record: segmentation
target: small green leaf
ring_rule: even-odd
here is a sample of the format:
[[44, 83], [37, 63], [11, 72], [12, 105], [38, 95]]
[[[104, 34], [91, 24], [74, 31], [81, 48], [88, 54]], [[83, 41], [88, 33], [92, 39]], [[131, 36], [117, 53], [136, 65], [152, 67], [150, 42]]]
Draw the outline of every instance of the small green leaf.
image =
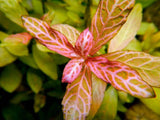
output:
[[0, 67], [2, 67], [15, 61], [16, 59], [16, 57], [11, 54], [4, 48], [0, 46]]
[[97, 113], [94, 119], [95, 120], [101, 120], [99, 119], [108, 120], [114, 120], [116, 116], [117, 112], [118, 98], [117, 91], [111, 86], [110, 86], [105, 93], [103, 101], [100, 108]]
[[149, 108], [156, 113], [160, 115], [160, 88], [155, 88], [154, 86], [153, 90], [154, 89], [156, 96], [155, 98], [141, 99], [140, 100]]
[[26, 15], [28, 15], [27, 10], [26, 12], [25, 8], [20, 5], [20, 0], [0, 0], [0, 10], [4, 13], [5, 13], [6, 16], [11, 20], [21, 26], [23, 26], [21, 18], [21, 16]]
[[134, 39], [122, 50], [127, 50], [138, 51], [142, 51], [142, 46], [140, 42], [138, 40]]
[[157, 0], [136, 0], [136, 3], [141, 3], [144, 9], [145, 8], [149, 6]]
[[4, 33], [5, 32], [0, 31], [0, 41], [3, 41], [7, 36], [8, 38], [8, 34]]
[[44, 52], [43, 52], [39, 50], [38, 49], [34, 44], [32, 49], [33, 53], [33, 56], [36, 62], [36, 63], [38, 66], [42, 71], [43, 72], [50, 77], [55, 80], [56, 80], [58, 76], [57, 73], [57, 67], [52, 57], [51, 56], [50, 57], [48, 53]]
[[131, 103], [132, 103], [134, 99], [134, 97], [127, 93], [122, 91], [118, 91], [118, 95], [121, 102], [126, 103], [124, 102]]
[[27, 55], [29, 56], [20, 56], [19, 59], [20, 61], [29, 66], [33, 68], [38, 69], [38, 67], [34, 59], [32, 54]]
[[34, 104], [33, 108], [34, 106], [34, 111], [37, 112], [39, 112], [40, 109], [43, 108], [46, 102], [46, 97], [44, 95], [40, 94], [36, 94], [34, 98]]
[[51, 56], [54, 60], [57, 65], [65, 64], [65, 63], [69, 61], [69, 58], [63, 56], [59, 54], [51, 54]]
[[36, 71], [30, 69], [27, 73], [27, 81], [29, 85], [33, 92], [37, 93], [41, 90], [42, 84], [42, 78], [38, 75]]
[[0, 75], [0, 85], [5, 91], [6, 89], [6, 91], [11, 93], [17, 89], [20, 84], [22, 79], [22, 75], [19, 70], [18, 70], [14, 64], [9, 64], [11, 65], [6, 66], [3, 70]]
[[128, 45], [131, 40], [133, 40], [140, 26], [142, 18], [142, 8], [140, 4], [139, 4], [135, 5], [135, 6], [129, 15], [126, 22], [122, 27], [115, 37], [111, 40], [109, 46], [108, 51], [113, 52], [117, 50], [120, 50], [124, 48]]
[[43, 8], [42, 1], [40, 0], [32, 0], [32, 3], [34, 12], [39, 14], [40, 15], [44, 14], [43, 13]]

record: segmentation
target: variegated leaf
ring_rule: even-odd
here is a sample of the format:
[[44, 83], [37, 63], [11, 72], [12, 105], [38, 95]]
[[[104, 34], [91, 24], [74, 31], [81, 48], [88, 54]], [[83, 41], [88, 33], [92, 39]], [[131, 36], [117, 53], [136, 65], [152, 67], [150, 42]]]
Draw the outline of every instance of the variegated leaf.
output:
[[70, 58], [77, 56], [77, 55], [74, 51], [74, 49], [72, 45], [70, 44], [65, 36], [59, 32], [53, 29], [45, 22], [35, 18], [29, 17], [22, 17], [24, 23], [24, 27], [35, 37], [37, 38], [40, 43], [44, 45], [51, 50], [52, 50], [60, 54]]
[[127, 18], [128, 14], [130, 10], [133, 6], [134, 4], [134, 0], [101, 0], [99, 6], [95, 15], [92, 21], [91, 29], [92, 35], [93, 33], [95, 43], [92, 52], [91, 50], [91, 54], [93, 54], [97, 52], [101, 47], [102, 45], [106, 44], [109, 40], [113, 38], [121, 27], [125, 22]]
[[92, 48], [93, 37], [89, 30], [89, 28], [86, 29], [82, 32], [78, 38], [78, 40], [76, 42], [75, 49], [79, 51], [77, 52], [79, 52], [81, 56], [85, 57], [88, 56], [89, 53]]
[[122, 26], [120, 30], [117, 34], [110, 42], [108, 49], [109, 52], [112, 52], [123, 49], [124, 48], [133, 40], [140, 26], [142, 18], [142, 8], [141, 4], [136, 4], [135, 6], [130, 13], [125, 24]]
[[71, 26], [66, 24], [58, 24], [51, 26], [52, 28], [60, 32], [65, 35], [70, 43], [74, 46], [75, 46], [76, 40], [77, 40], [79, 35], [80, 35], [80, 32], [78, 30]]
[[90, 109], [91, 99], [91, 74], [90, 70], [86, 67], [85, 67], [78, 78], [70, 84], [67, 86], [67, 90], [64, 97], [62, 102], [63, 106], [63, 109], [65, 120], [84, 120], [85, 118], [88, 114]]
[[82, 67], [82, 62], [83, 64], [84, 60], [80, 58], [81, 59], [73, 59], [68, 62], [64, 69], [63, 73], [62, 82], [72, 83], [78, 76], [81, 71]]
[[139, 73], [143, 80], [152, 86], [160, 87], [160, 57], [155, 57], [143, 52], [127, 51], [118, 51], [116, 52], [104, 55], [107, 59], [121, 62], [126, 64], [127, 65], [131, 66], [133, 68]]
[[120, 62], [112, 61], [108, 61], [106, 58], [106, 62], [104, 57], [99, 56], [97, 57], [91, 58], [87, 63], [93, 73], [103, 80], [111, 84], [117, 89], [122, 91], [127, 92], [134, 96], [141, 97], [153, 97], [154, 95], [154, 93], [152, 89], [148, 84], [144, 82], [136, 71], [132, 69], [128, 66]]

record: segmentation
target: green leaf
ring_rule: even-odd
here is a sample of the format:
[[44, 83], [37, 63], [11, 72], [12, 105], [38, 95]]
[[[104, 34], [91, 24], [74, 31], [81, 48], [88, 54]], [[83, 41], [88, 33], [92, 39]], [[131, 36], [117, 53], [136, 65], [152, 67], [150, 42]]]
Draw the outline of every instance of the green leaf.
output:
[[119, 100], [123, 103], [127, 103], [125, 102], [129, 103], [132, 103], [134, 99], [134, 97], [127, 93], [122, 91], [118, 91]]
[[14, 64], [9, 64], [11, 65], [6, 66], [3, 70], [0, 75], [0, 85], [5, 91], [6, 89], [6, 91], [11, 93], [17, 89], [20, 84], [22, 79], [22, 75], [19, 70], [18, 70]]
[[22, 20], [21, 21], [21, 16], [26, 15], [28, 15], [27, 10], [26, 12], [25, 8], [20, 5], [20, 0], [0, 0], [0, 10], [4, 13], [5, 13], [6, 16], [11, 20], [19, 25], [23, 27]]
[[40, 15], [44, 14], [43, 13], [43, 8], [42, 1], [40, 0], [32, 0], [32, 3], [34, 12], [39, 14]]
[[34, 59], [32, 54], [27, 55], [29, 56], [20, 56], [19, 59], [20, 61], [29, 66], [33, 68], [38, 69], [38, 67]]
[[96, 75], [92, 74], [92, 102], [89, 114], [87, 118], [87, 120], [92, 120], [97, 112], [102, 103], [104, 96], [105, 90], [107, 85], [106, 82], [105, 82], [97, 77]]
[[140, 26], [142, 18], [142, 8], [140, 4], [136, 4], [133, 9], [130, 13], [125, 24], [122, 26], [120, 30], [117, 34], [110, 42], [109, 46], [108, 51], [113, 52], [117, 50], [120, 50], [124, 48], [128, 45], [131, 40], [133, 40]]
[[156, 113], [160, 115], [160, 109], [159, 111], [160, 107], [160, 88], [155, 88], [154, 86], [153, 90], [154, 89], [156, 96], [155, 98], [141, 99], [140, 100], [149, 108]]
[[8, 38], [8, 34], [4, 33], [5, 32], [0, 31], [0, 41], [3, 41], [7, 36]]
[[50, 56], [52, 57], [57, 65], [61, 65], [64, 64], [69, 61], [69, 58], [63, 56], [59, 54], [51, 54]]
[[94, 119], [95, 120], [101, 120], [99, 119], [108, 120], [114, 120], [116, 116], [117, 113], [118, 99], [117, 91], [111, 86], [110, 86], [105, 93], [103, 101], [100, 108], [97, 113]]
[[42, 86], [42, 79], [37, 73], [35, 70], [31, 70], [31, 68], [27, 73], [27, 81], [29, 85], [33, 92], [37, 93], [41, 90]]
[[111, 60], [112, 61], [118, 61], [123, 63], [131, 67], [139, 73], [143, 80], [149, 84], [149, 85], [153, 86], [160, 87], [160, 57], [155, 57], [143, 52], [127, 51], [117, 51], [119, 52], [114, 52], [106, 55], [107, 59]]
[[137, 41], [139, 40], [134, 39], [122, 50], [127, 50], [138, 51], [142, 51], [142, 47], [141, 42]]
[[0, 46], [0, 67], [2, 67], [15, 61], [16, 59], [16, 57], [11, 54], [4, 48]]
[[157, 0], [136, 0], [136, 3], [141, 3], [144, 9], [145, 8], [149, 6]]
[[10, 35], [2, 41], [2, 45], [11, 53], [14, 55], [19, 56], [23, 56], [28, 55], [29, 51], [27, 46], [29, 43], [32, 37], [31, 36], [29, 33], [25, 33], [25, 32], [23, 33], [19, 33]]
[[43, 72], [50, 77], [55, 80], [56, 80], [58, 76], [57, 73], [57, 67], [52, 57], [50, 56], [48, 55], [50, 54], [41, 51], [37, 49], [38, 48], [34, 45], [33, 44], [33, 48], [32, 48], [34, 60], [36, 61], [36, 63], [38, 66], [42, 71]]
[[36, 94], [34, 98], [34, 104], [33, 108], [34, 106], [34, 111], [37, 112], [39, 112], [40, 109], [43, 108], [46, 102], [46, 96], [45, 96], [41, 94]]

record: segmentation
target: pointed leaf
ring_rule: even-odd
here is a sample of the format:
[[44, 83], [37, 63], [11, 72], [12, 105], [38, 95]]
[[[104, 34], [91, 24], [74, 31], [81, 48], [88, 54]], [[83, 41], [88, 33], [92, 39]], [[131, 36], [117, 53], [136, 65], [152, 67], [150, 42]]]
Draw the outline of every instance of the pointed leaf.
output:
[[89, 70], [85, 67], [81, 74], [77, 79], [67, 86], [67, 90], [64, 97], [62, 102], [63, 106], [63, 109], [65, 120], [76, 120], [76, 119], [80, 120], [84, 120], [85, 118], [88, 114], [90, 109], [91, 99], [91, 74]]
[[143, 52], [127, 51], [120, 51], [116, 52], [104, 55], [107, 59], [121, 62], [126, 64], [127, 65], [128, 65], [135, 69], [140, 75], [144, 81], [145, 81], [152, 86], [160, 87], [160, 57], [155, 57]]
[[37, 38], [40, 43], [44, 45], [51, 50], [52, 50], [60, 54], [70, 58], [77, 56], [72, 45], [70, 44], [65, 36], [59, 32], [53, 29], [45, 22], [35, 18], [29, 17], [22, 17], [22, 18], [24, 22], [24, 26], [33, 36]]
[[134, 96], [141, 97], [153, 97], [154, 95], [154, 93], [152, 89], [148, 84], [144, 82], [136, 71], [132, 69], [128, 66], [122, 63], [114, 61], [105, 61], [105, 58], [100, 56], [92, 58], [92, 60], [87, 63], [93, 73], [103, 80], [107, 82], [112, 84], [116, 89], [121, 90], [125, 92], [129, 93]]
[[128, 45], [131, 40], [133, 40], [140, 26], [142, 18], [142, 8], [140, 4], [139, 4], [135, 5], [135, 6], [129, 15], [126, 22], [122, 27], [115, 37], [111, 40], [109, 46], [108, 51], [112, 52], [123, 49], [124, 48]]
[[66, 24], [59, 24], [51, 26], [52, 28], [60, 32], [65, 35], [70, 43], [71, 43], [74, 47], [77, 40], [79, 35], [80, 35], [80, 32], [78, 30], [71, 26]]
[[34, 110], [36, 113], [39, 112], [40, 109], [43, 108], [46, 102], [46, 96], [45, 96], [41, 94], [36, 94], [34, 98], [34, 107], [33, 105], [34, 109]]
[[42, 78], [36, 73], [37, 72], [30, 69], [27, 73], [27, 80], [28, 84], [32, 90], [33, 92], [38, 93], [42, 87]]
[[81, 53], [79, 54], [86, 57], [88, 54], [89, 56], [89, 53], [92, 48], [93, 37], [89, 30], [89, 28], [88, 28], [84, 30], [80, 35], [77, 41], [76, 42], [75, 48]]
[[43, 52], [39, 51], [34, 44], [32, 49], [33, 53], [33, 57], [36, 63], [42, 72], [43, 72], [54, 80], [57, 79], [58, 75], [57, 74], [57, 67], [54, 61], [51, 56], [48, 55], [50, 54]]
[[118, 98], [117, 91], [111, 86], [105, 91], [105, 95], [102, 103], [100, 108], [97, 113], [94, 119], [95, 120], [101, 120], [99, 119], [108, 120], [115, 120], [115, 119], [117, 112]]
[[65, 67], [63, 73], [62, 82], [72, 83], [79, 75], [81, 71], [82, 67], [82, 62], [85, 60], [81, 59], [72, 59], [72, 61], [71, 59]]
[[92, 120], [97, 112], [99, 108], [100, 107], [104, 97], [105, 90], [107, 85], [106, 82], [105, 82], [97, 77], [95, 74], [92, 74], [92, 102], [88, 117], [87, 116], [87, 120]]
[[5, 90], [8, 92], [12, 93], [13, 91], [17, 89], [20, 84], [22, 79], [22, 75], [15, 65], [13, 64], [9, 64], [11, 65], [6, 66], [3, 70], [0, 75], [0, 86]]
[[113, 38], [121, 27], [125, 22], [127, 18], [128, 14], [130, 10], [133, 6], [134, 2], [134, 0], [125, 0], [121, 1], [117, 0], [101, 0], [99, 6], [95, 15], [93, 19], [92, 20], [91, 31], [93, 35], [95, 43], [93, 48], [91, 52], [91, 54], [93, 54], [97, 52], [101, 47], [102, 45], [106, 44], [109, 40]]

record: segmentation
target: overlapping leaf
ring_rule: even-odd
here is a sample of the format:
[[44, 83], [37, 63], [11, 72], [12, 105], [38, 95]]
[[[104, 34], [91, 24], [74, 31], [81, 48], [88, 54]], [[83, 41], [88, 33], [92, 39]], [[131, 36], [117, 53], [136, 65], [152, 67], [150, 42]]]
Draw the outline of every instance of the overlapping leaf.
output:
[[82, 62], [85, 60], [81, 59], [72, 59], [72, 61], [71, 59], [65, 67], [63, 73], [62, 82], [72, 83], [78, 76], [81, 71], [82, 67]]
[[82, 32], [79, 37], [77, 41], [76, 42], [75, 48], [79, 51], [80, 55], [84, 56], [85, 58], [87, 56], [92, 48], [93, 37], [88, 28]]
[[105, 61], [105, 58], [100, 56], [96, 57], [91, 59], [93, 60], [87, 63], [90, 68], [95, 75], [105, 81], [112, 84], [116, 89], [124, 91], [129, 93], [134, 96], [141, 97], [153, 97], [154, 95], [152, 88], [146, 83], [144, 82], [136, 71], [132, 69], [128, 66], [120, 62], [112, 61]]
[[70, 58], [76, 56], [76, 54], [73, 49], [73, 46], [70, 44], [65, 36], [59, 32], [55, 30], [50, 27], [49, 26], [47, 23], [38, 19], [30, 17], [22, 17], [22, 18], [24, 21], [24, 26], [33, 36], [37, 38], [39, 42], [49, 48], [49, 49], [54, 51], [60, 54]]
[[108, 51], [113, 52], [117, 50], [120, 50], [126, 47], [131, 41], [132, 40], [133, 40], [140, 26], [142, 18], [142, 8], [140, 4], [137, 4], [130, 13], [125, 24], [122, 26], [120, 30], [117, 34], [110, 42], [109, 46]]
[[78, 119], [79, 120], [84, 120], [86, 116], [87, 115], [88, 115], [90, 109], [91, 99], [91, 74], [87, 67], [85, 67], [78, 78], [70, 84], [67, 86], [67, 90], [62, 102], [63, 106], [63, 110], [65, 119], [68, 120], [74, 120]]
[[80, 35], [80, 32], [78, 30], [71, 26], [66, 24], [59, 24], [51, 26], [52, 28], [60, 32], [65, 35], [70, 43], [74, 46], [75, 46], [76, 40], [77, 40], [79, 35]]
[[135, 69], [140, 75], [144, 81], [145, 81], [152, 86], [160, 87], [160, 59], [159, 57], [155, 57], [143, 52], [127, 51], [120, 51], [112, 53], [105, 55], [104, 55], [107, 59], [121, 62], [126, 64], [127, 65], [128, 65]]
[[118, 31], [125, 22], [127, 18], [128, 14], [130, 10], [133, 6], [134, 2], [134, 0], [101, 0], [97, 11], [92, 21], [91, 30], [92, 33], [94, 37], [95, 44], [92, 51], [91, 50], [91, 54], [93, 54], [98, 51], [101, 47], [103, 45], [107, 43], [107, 41], [108, 41], [115, 36]]

